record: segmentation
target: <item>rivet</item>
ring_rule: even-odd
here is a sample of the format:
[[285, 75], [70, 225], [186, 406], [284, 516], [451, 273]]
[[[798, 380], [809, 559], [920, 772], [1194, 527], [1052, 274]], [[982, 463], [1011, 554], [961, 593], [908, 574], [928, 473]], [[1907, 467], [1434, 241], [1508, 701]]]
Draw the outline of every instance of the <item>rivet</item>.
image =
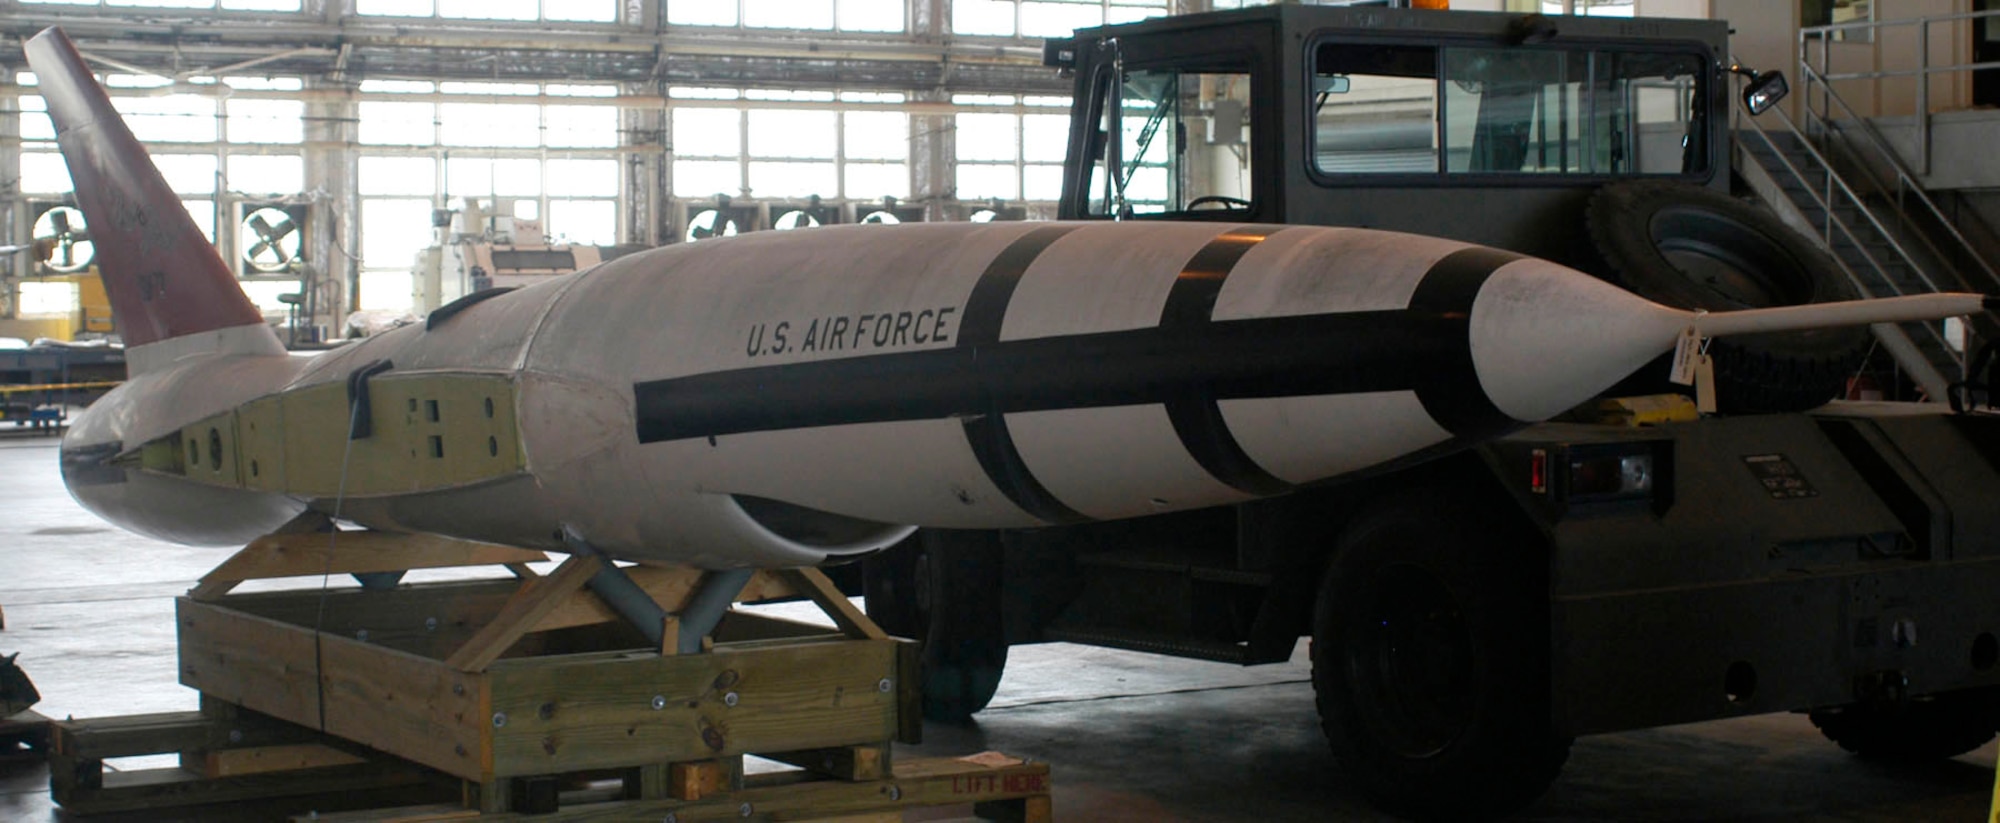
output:
[[425, 627], [426, 631], [436, 631], [439, 625], [439, 621], [434, 617], [430, 617], [425, 619]]
[[492, 718], [492, 725], [496, 728], [500, 728], [506, 726], [508, 721], [507, 715], [503, 712], [496, 712]]
[[724, 694], [723, 701], [724, 705], [728, 707], [734, 707], [738, 705], [739, 701], [739, 697], [737, 693], [732, 691]]
[[754, 811], [752, 804], [748, 802], [744, 802], [738, 808], [739, 816], [747, 818], [752, 816]]
[[887, 693], [891, 691], [893, 687], [892, 680], [888, 678], [882, 678], [877, 685], [878, 691], [882, 693]]
[[667, 699], [662, 695], [654, 695], [651, 701], [652, 708], [656, 711], [663, 710], [667, 703]]

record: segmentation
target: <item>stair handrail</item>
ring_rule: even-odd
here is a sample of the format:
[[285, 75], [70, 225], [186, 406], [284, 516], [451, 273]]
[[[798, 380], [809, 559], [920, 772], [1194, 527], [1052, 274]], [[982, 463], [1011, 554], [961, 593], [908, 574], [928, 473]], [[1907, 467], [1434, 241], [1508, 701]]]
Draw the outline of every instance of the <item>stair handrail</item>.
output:
[[[1816, 82], [1823, 93], [1822, 98], [1837, 106], [1850, 122], [1857, 124], [1874, 154], [1889, 165], [1896, 175], [1897, 213], [1905, 225], [1914, 225], [1901, 201], [1905, 193], [1913, 195], [1924, 207], [1957, 245], [1964, 258], [1974, 262], [1986, 278], [1985, 284], [1975, 286], [1923, 230], [1915, 228], [1914, 232], [1940, 262], [1950, 268], [1966, 288], [1978, 291], [1992, 291], [1982, 286], [2000, 286], [2000, 276], [1928, 194], [1898, 153], [1870, 119], [1861, 117], [1819, 72], [1802, 60], [1800, 67], [1806, 85], [1804, 113], [1823, 131], [1830, 134], [1833, 129], [1832, 117], [1814, 110], [1811, 104], [1812, 87]], [[1886, 191], [1888, 187], [1865, 162], [1855, 164], [1875, 187]], [[1842, 145], [1851, 151], [1851, 143], [1842, 140]]]
[[[1805, 190], [1826, 217], [1825, 236], [1821, 239], [1830, 249], [1833, 238], [1832, 229], [1836, 227], [1874, 271], [1883, 285], [1896, 295], [1904, 294], [1884, 268], [1848, 225], [1833, 213], [1832, 190], [1835, 185], [1846, 198], [1871, 224], [1916, 276], [1933, 291], [1940, 291], [1937, 285], [1916, 262], [1816, 148], [1782, 107], [1774, 107], [1766, 113], [1775, 113], [1804, 150], [1827, 171], [1828, 195], [1823, 197], [1815, 190], [1811, 180], [1788, 158], [1758, 118], [1747, 118], [1754, 131], [1793, 178], [1803, 184]], [[1953, 351], [1942, 330], [1942, 321], [1920, 323], [1925, 331], [1949, 356], [1962, 375], [1965, 365], [1963, 355]], [[1859, 273], [1836, 254], [1829, 254], [1851, 282], [1865, 295], [1871, 291]]]
[[[1929, 173], [1931, 151], [1929, 108], [1930, 77], [1933, 72], [1967, 72], [1984, 69], [2000, 68], [2000, 61], [1979, 61], [1941, 66], [1931, 66], [1931, 26], [1936, 23], [1956, 23], [2000, 16], [2000, 9], [1950, 13], [1887, 20], [1869, 19], [1798, 28], [1798, 59], [1802, 67], [1809, 65], [1808, 44], [1817, 39], [1821, 44], [1821, 73], [1827, 80], [1878, 79], [1893, 77], [1918, 77], [1915, 87], [1918, 165]], [[1916, 31], [1918, 67], [1911, 70], [1875, 70], [1832, 74], [1830, 45], [1837, 34], [1864, 33], [1874, 42], [1880, 43], [1880, 30], [1891, 27], [1914, 27]]]
[[[1777, 114], [1790, 132], [1799, 139], [1799, 144], [1827, 173], [1828, 181], [1844, 195], [1846, 203], [1852, 205], [1884, 239], [1900, 260], [1933, 292], [1946, 291], [1931, 277], [1880, 219], [1861, 199], [1842, 176], [1829, 165], [1826, 157], [1806, 137], [1792, 118], [1779, 106], [1768, 111]], [[1761, 123], [1753, 117], [1750, 122], [1795, 179], [1803, 183], [1827, 218], [1828, 228], [1824, 239], [1830, 247], [1832, 239], [1831, 226], [1838, 226], [1849, 241], [1882, 277], [1884, 283], [1898, 295], [1904, 294], [1890, 279], [1882, 264], [1869, 252], [1850, 228], [1833, 213], [1830, 198], [1823, 198], [1812, 192], [1811, 181], [1778, 148]]]

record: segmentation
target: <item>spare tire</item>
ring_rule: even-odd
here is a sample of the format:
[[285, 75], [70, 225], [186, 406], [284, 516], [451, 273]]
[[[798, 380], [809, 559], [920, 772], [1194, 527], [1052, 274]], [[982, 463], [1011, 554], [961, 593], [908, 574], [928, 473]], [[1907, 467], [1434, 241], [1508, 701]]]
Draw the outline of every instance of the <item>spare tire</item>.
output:
[[[1586, 211], [1588, 233], [1605, 266], [1603, 277], [1649, 300], [1677, 308], [1721, 311], [1861, 299], [1861, 295], [1829, 253], [1761, 208], [1699, 186], [1663, 181], [1633, 181], [1606, 185], [1592, 196]], [[1866, 326], [1830, 329], [1750, 335], [1715, 340], [1709, 349], [1715, 364], [1717, 408], [1726, 413], [1802, 411], [1836, 398], [1867, 352], [1873, 338]]]

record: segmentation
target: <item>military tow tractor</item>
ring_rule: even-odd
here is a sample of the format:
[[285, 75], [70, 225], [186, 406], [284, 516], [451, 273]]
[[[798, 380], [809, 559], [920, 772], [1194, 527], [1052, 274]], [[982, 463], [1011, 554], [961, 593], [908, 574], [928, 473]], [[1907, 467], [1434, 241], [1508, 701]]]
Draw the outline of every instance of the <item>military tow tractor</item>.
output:
[[[1065, 641], [1251, 665], [1284, 661], [1309, 636], [1320, 721], [1340, 763], [1377, 804], [1404, 815], [1451, 818], [1505, 813], [1531, 804], [1557, 776], [1576, 736], [1781, 711], [1806, 711], [1830, 739], [1861, 754], [1910, 759], [1948, 757], [1983, 745], [2000, 726], [2000, 417], [1909, 403], [1832, 403], [1870, 344], [1865, 330], [1747, 338], [1714, 349], [1717, 414], [1642, 427], [1556, 421], [1411, 468], [1251, 503], [1121, 522], [1002, 532], [931, 531], [866, 562], [868, 610], [889, 631], [925, 639], [926, 709], [933, 718], [964, 718], [984, 707], [997, 688], [1010, 644]], [[1397, 9], [1282, 5], [1090, 29], [1048, 44], [1048, 61], [1076, 80], [1062, 218], [1324, 224], [1402, 230], [1477, 242], [1553, 259], [1682, 307], [1728, 308], [1856, 297], [1824, 251], [1731, 194], [1729, 111], [1737, 95], [1723, 21], [1573, 18]], [[1769, 73], [1743, 83], [1745, 103], [1762, 107], [1783, 92]], [[1664, 367], [1632, 378], [1644, 390], [1666, 388]]]

